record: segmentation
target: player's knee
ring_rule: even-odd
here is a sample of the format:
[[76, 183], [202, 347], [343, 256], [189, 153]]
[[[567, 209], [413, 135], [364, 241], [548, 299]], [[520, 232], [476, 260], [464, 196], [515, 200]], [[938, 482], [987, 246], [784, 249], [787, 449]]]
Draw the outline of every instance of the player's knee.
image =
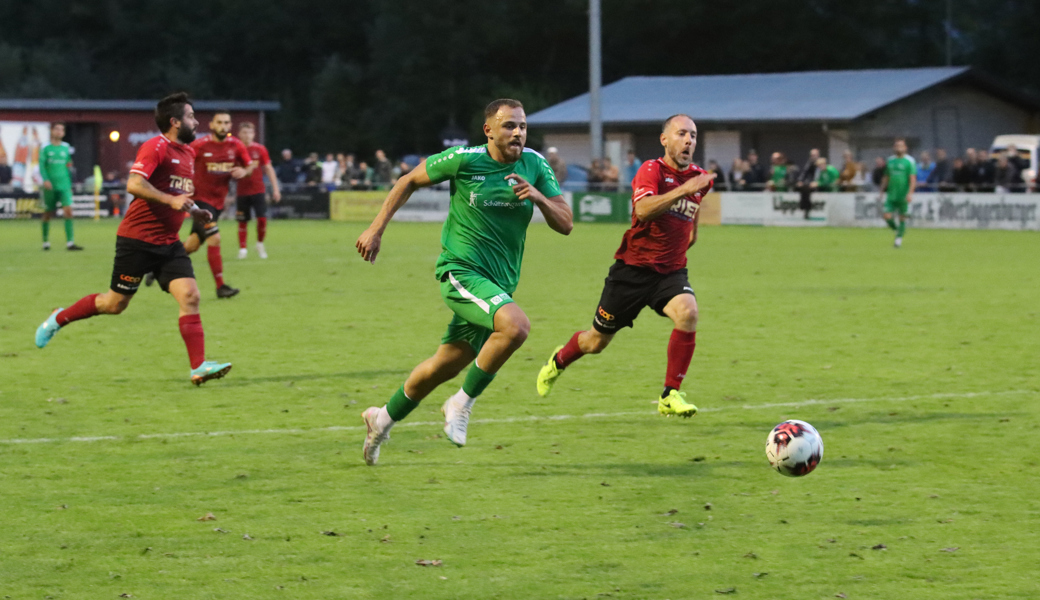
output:
[[208, 246], [220, 246], [220, 233], [218, 232], [207, 237], [206, 242]]
[[200, 304], [200, 293], [196, 287], [184, 293], [181, 299], [181, 303], [184, 308], [197, 312]]
[[525, 342], [530, 332], [530, 320], [522, 313], [520, 315], [509, 319], [503, 325], [501, 333], [506, 336], [514, 347], [519, 347]]
[[129, 304], [132, 297], [124, 295], [105, 294], [98, 297], [96, 304], [99, 312], [103, 314], [117, 315], [125, 311]]
[[674, 314], [674, 321], [677, 328], [687, 331], [695, 331], [698, 319], [698, 312], [696, 304], [692, 303], [685, 303], [678, 306]]

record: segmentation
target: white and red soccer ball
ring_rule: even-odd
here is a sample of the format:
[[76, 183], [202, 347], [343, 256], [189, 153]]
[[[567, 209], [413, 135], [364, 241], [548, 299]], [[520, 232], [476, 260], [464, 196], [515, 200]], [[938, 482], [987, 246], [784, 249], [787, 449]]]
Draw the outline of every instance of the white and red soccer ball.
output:
[[774, 427], [767, 437], [766, 446], [766, 455], [770, 465], [783, 475], [793, 477], [803, 476], [813, 471], [822, 459], [823, 451], [822, 439], [814, 427], [808, 423], [798, 420], [787, 420]]

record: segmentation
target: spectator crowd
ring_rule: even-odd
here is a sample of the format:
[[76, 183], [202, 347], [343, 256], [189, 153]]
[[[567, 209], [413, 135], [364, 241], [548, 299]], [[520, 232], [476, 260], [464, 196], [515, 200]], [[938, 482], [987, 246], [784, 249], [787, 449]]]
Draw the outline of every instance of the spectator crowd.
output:
[[390, 161], [384, 151], [380, 149], [375, 151], [372, 161], [358, 161], [356, 155], [352, 153], [326, 154], [322, 160], [317, 152], [312, 152], [303, 160], [296, 158], [290, 149], [284, 149], [275, 167], [276, 174], [280, 183], [284, 185], [325, 189], [329, 191], [340, 189], [357, 190], [385, 190], [392, 186], [400, 176], [406, 174], [416, 167], [421, 159], [416, 155], [406, 156], [395, 163]]

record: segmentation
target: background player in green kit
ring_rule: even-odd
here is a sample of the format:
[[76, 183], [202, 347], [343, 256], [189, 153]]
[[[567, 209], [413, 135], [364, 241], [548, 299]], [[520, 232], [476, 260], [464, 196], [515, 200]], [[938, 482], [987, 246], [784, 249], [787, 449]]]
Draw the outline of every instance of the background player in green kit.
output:
[[363, 259], [374, 262], [380, 249], [381, 237], [392, 217], [416, 189], [448, 180], [452, 187], [449, 214], [442, 231], [442, 250], [435, 269], [443, 300], [455, 314], [435, 354], [415, 368], [405, 382], [384, 407], [370, 407], [362, 415], [368, 429], [363, 451], [366, 463], [373, 466], [393, 424], [405, 418], [436, 387], [457, 375], [473, 361], [461, 389], [444, 403], [445, 433], [458, 446], [464, 445], [470, 412], [477, 396], [489, 385], [497, 372], [527, 338], [531, 322], [511, 298], [519, 279], [527, 228], [536, 205], [552, 229], [567, 236], [573, 227], [573, 213], [562, 195], [549, 163], [538, 153], [524, 148], [527, 135], [526, 116], [520, 101], [499, 98], [486, 107], [484, 130], [489, 142], [483, 146], [452, 148], [429, 158], [395, 183], [376, 218], [355, 244]]
[[[894, 247], [900, 248], [905, 230], [908, 207], [917, 183], [917, 168], [914, 159], [907, 154], [907, 146], [904, 138], [896, 138], [894, 145], [895, 154], [888, 158], [884, 175], [880, 186], [884, 199], [884, 218], [889, 227], [896, 232]], [[893, 217], [898, 212], [898, 225]]]
[[43, 181], [42, 194], [45, 211], [42, 217], [43, 250], [50, 250], [49, 236], [50, 220], [56, 213], [58, 206], [63, 207], [67, 250], [84, 250], [74, 243], [72, 204], [72, 191], [70, 170], [72, 149], [68, 144], [62, 141], [65, 134], [65, 126], [61, 123], [53, 123], [50, 130], [50, 144], [42, 148], [40, 154], [40, 171]]

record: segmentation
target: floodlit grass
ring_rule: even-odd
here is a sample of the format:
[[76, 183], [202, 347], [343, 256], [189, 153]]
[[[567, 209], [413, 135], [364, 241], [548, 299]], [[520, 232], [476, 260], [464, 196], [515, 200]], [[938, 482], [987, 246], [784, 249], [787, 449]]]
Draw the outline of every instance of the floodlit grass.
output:
[[[361, 461], [361, 410], [384, 403], [414, 365], [434, 350], [450, 317], [432, 277], [440, 227], [426, 224], [394, 224], [375, 267], [359, 260], [352, 246], [364, 223], [272, 222], [268, 261], [234, 259], [234, 243], [225, 246], [225, 272], [242, 295], [218, 302], [205, 260], [197, 260], [209, 357], [235, 362], [229, 378], [192, 388], [173, 300], [155, 289], [143, 289], [125, 314], [73, 323], [43, 351], [33, 347], [33, 332], [50, 310], [107, 288], [116, 223], [76, 223], [82, 254], [56, 250], [40, 252], [37, 223], [0, 222], [0, 598], [180, 598], [667, 599], [719, 597], [781, 599], [1036, 598], [1040, 535], [1037, 439], [1040, 427], [1040, 235], [1030, 233], [909, 231], [902, 251], [880, 230], [705, 228], [691, 255], [690, 275], [701, 305], [700, 337], [687, 389], [703, 413], [688, 421], [660, 418], [651, 402], [662, 384], [670, 323], [648, 311], [603, 354], [573, 364], [548, 400], [535, 395], [534, 376], [552, 348], [589, 323], [623, 227], [581, 225], [567, 238], [533, 225], [517, 301], [533, 320], [532, 335], [476, 405], [468, 447], [457, 450], [439, 436], [440, 403], [461, 381], [439, 389], [394, 434], [375, 469]], [[787, 479], [768, 469], [762, 448], [770, 427], [787, 417], [807, 420], [819, 428], [827, 448], [819, 469], [804, 479]], [[442, 566], [416, 566], [419, 560], [442, 560]]]

